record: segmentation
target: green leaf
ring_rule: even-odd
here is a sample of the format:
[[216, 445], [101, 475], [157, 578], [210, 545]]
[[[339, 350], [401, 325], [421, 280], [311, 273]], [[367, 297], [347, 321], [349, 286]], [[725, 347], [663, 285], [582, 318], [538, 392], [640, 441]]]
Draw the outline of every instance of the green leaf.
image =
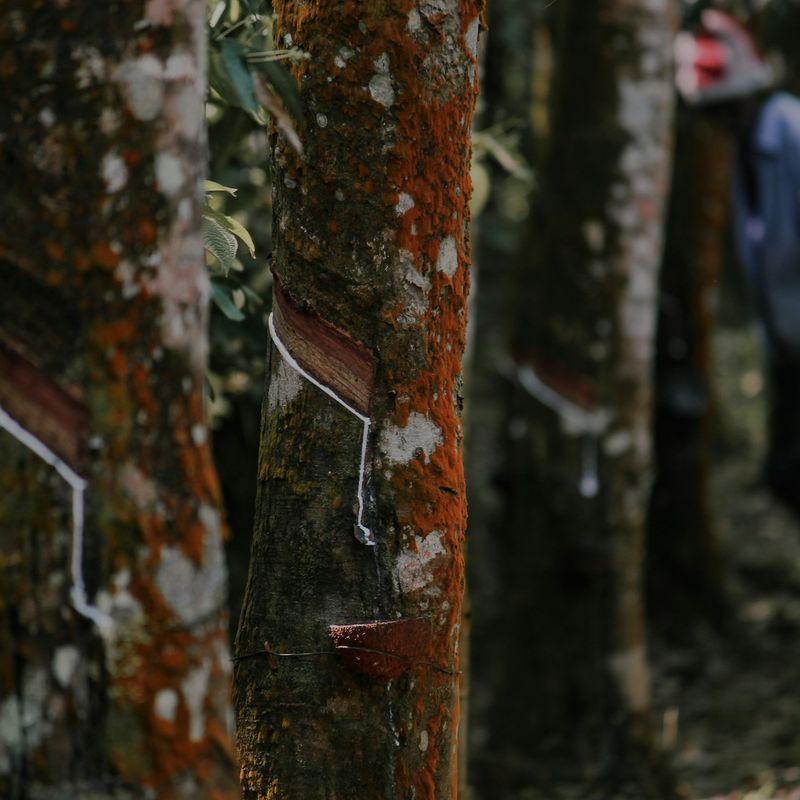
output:
[[244, 56], [246, 49], [239, 41], [225, 40], [220, 44], [221, 54], [221, 61], [238, 99], [238, 105], [242, 108], [257, 116], [260, 108], [254, 97], [252, 79], [250, 73], [244, 62]]
[[236, 238], [215, 218], [217, 212], [207, 210], [203, 217], [203, 230], [204, 246], [217, 260], [226, 272], [230, 270], [234, 261], [238, 247]]
[[239, 238], [247, 247], [250, 253], [251, 257], [255, 258], [255, 246], [251, 236], [247, 229], [233, 217], [223, 214], [208, 207], [204, 210], [204, 216], [209, 219], [214, 221], [228, 232]]
[[283, 65], [274, 61], [256, 62], [253, 66], [261, 72], [283, 101], [289, 112], [300, 125], [304, 125], [304, 113], [303, 104], [294, 77]]
[[225, 192], [232, 196], [236, 196], [238, 190], [236, 188], [225, 186], [217, 182], [210, 180], [204, 180], [204, 189], [206, 193], [219, 192]]
[[257, 307], [263, 306], [263, 302], [260, 296], [251, 288], [245, 284], [241, 284], [240, 287], [249, 301]]
[[225, 1], [221, 0], [215, 4], [213, 8], [209, 9], [209, 26], [213, 29], [218, 25], [224, 15], [226, 8]]
[[231, 296], [229, 288], [222, 282], [217, 280], [212, 276], [211, 282], [212, 298], [214, 302], [223, 314], [229, 319], [237, 322], [242, 321], [245, 317], [243, 313], [236, 307]]
[[239, 107], [240, 105], [238, 96], [225, 67], [222, 62], [221, 55], [216, 50], [211, 49], [209, 53], [208, 76], [209, 85], [219, 96], [223, 102], [232, 107]]

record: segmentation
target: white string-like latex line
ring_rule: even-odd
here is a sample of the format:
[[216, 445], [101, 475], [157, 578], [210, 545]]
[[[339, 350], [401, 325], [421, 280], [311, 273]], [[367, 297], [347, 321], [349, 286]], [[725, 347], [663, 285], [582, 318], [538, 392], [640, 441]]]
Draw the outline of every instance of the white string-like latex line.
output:
[[285, 362], [308, 381], [324, 392], [361, 421], [363, 425], [357, 494], [358, 510], [356, 525], [363, 535], [363, 543], [372, 546], [377, 544], [370, 530], [363, 524], [364, 504], [364, 489], [367, 448], [371, 419], [361, 413], [336, 394], [333, 390], [316, 379], [309, 373], [301, 367], [278, 336], [273, 319], [273, 315], [271, 312], [268, 319], [268, 325], [272, 340]]
[[111, 618], [88, 601], [82, 569], [84, 520], [84, 498], [87, 482], [80, 476], [39, 439], [27, 430], [0, 406], [0, 426], [27, 448], [56, 470], [72, 490], [72, 539], [70, 568], [72, 581], [71, 598], [75, 610], [83, 616], [91, 620], [102, 629], [108, 628], [112, 623]]
[[543, 381], [529, 365], [518, 367], [518, 379], [527, 392], [553, 411], [559, 416], [567, 432], [592, 434], [598, 436], [604, 432], [610, 423], [612, 415], [605, 409], [587, 410], [572, 402], [554, 390]]

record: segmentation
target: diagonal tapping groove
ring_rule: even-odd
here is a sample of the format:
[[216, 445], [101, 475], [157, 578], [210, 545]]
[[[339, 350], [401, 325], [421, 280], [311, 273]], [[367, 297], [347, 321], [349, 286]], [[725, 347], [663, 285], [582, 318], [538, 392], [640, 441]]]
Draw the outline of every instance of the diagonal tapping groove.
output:
[[278, 334], [275, 322], [275, 312], [269, 314], [268, 323], [269, 330], [273, 342], [286, 363], [304, 378], [333, 399], [362, 422], [363, 429], [360, 452], [359, 474], [357, 492], [358, 510], [356, 524], [356, 537], [364, 544], [374, 547], [377, 543], [371, 531], [364, 523], [364, 510], [365, 506], [364, 495], [367, 450], [371, 421], [370, 417], [360, 411], [344, 399], [331, 388], [317, 379], [300, 365], [289, 350]]

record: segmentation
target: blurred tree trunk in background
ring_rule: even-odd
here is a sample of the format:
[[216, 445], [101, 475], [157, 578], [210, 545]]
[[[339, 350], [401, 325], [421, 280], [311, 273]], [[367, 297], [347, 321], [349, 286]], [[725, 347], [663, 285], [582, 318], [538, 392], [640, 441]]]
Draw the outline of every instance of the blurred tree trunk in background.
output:
[[[469, 507], [468, 526], [468, 587], [471, 615], [469, 713], [467, 737], [469, 784], [482, 770], [480, 763], [493, 757], [488, 724], [493, 701], [493, 673], [499, 665], [496, 651], [498, 624], [504, 609], [498, 546], [505, 521], [505, 483], [508, 479], [507, 442], [508, 411], [512, 385], [504, 378], [500, 366], [510, 361], [511, 307], [515, 254], [527, 207], [528, 184], [511, 175], [494, 159], [486, 159], [482, 164], [490, 195], [475, 225], [477, 229], [470, 318], [472, 357], [466, 366], [465, 455]], [[540, 71], [534, 68], [533, 42], [535, 29], [548, 30], [537, 14], [540, 4], [493, 0], [488, 4], [489, 30], [486, 42], [477, 129], [499, 137], [503, 131], [518, 129], [523, 144], [531, 140], [529, 117], [533, 115], [532, 86]], [[525, 156], [530, 157], [531, 146], [521, 145]]]
[[555, 786], [573, 783], [591, 784], [593, 795], [659, 797], [670, 792], [650, 748], [648, 729], [649, 693], [642, 591], [645, 514], [651, 485], [650, 426], [652, 353], [664, 211], [667, 196], [673, 95], [669, 59], [677, 11], [669, 0], [575, 0], [552, 5], [555, 61], [548, 150], [534, 197], [528, 233], [518, 259], [515, 285], [514, 347], [517, 363], [510, 376], [517, 384], [509, 425], [512, 442], [506, 525], [496, 532], [503, 606], [494, 658], [494, 699], [486, 752], [496, 754], [477, 765], [476, 782], [481, 797], [505, 798], [524, 787], [543, 789], [552, 798]]
[[[278, 38], [312, 54], [295, 68], [309, 121], [303, 156], [297, 156], [275, 132], [272, 153], [275, 193], [273, 339], [288, 350], [270, 349], [268, 391], [263, 410], [258, 503], [249, 581], [237, 640], [235, 688], [245, 798], [431, 799], [455, 797], [458, 712], [458, 635], [463, 585], [462, 541], [466, 515], [459, 420], [461, 354], [464, 346], [469, 254], [470, 134], [475, 93], [480, 4], [469, 0], [413, 6], [397, 2], [350, 7], [285, 0], [276, 4]], [[304, 371], [350, 406], [346, 408], [304, 377], [286, 357], [288, 351]], [[359, 456], [365, 445], [366, 484], [360, 496]], [[265, 642], [270, 650], [307, 655], [265, 656]], [[363, 499], [363, 529], [356, 527]]]
[[0, 795], [5, 798], [219, 798], [236, 796], [236, 774], [229, 732], [229, 655], [226, 636], [225, 584], [219, 492], [207, 442], [203, 403], [207, 287], [200, 223], [203, 196], [205, 3], [192, 0], [184, 3], [128, 2], [15, 5], [0, 12], [0, 158], [3, 180], [0, 208], [0, 760]]
[[679, 119], [674, 172], [661, 283], [656, 369], [655, 457], [657, 468], [649, 518], [648, 567], [648, 594], [652, 615], [679, 635], [689, 631], [688, 621], [702, 616], [718, 621], [721, 608], [721, 568], [718, 542], [709, 507], [709, 468], [713, 450], [711, 436], [713, 391], [710, 386], [712, 363], [712, 337], [715, 324], [719, 282], [726, 253], [726, 227], [730, 194], [733, 148], [730, 136], [720, 127], [695, 112], [682, 110]]

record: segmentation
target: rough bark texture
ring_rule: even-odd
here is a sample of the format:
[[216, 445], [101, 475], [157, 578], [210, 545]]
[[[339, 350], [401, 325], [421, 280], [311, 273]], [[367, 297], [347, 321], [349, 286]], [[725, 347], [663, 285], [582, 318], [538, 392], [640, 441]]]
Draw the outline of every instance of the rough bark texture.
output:
[[655, 454], [657, 468], [649, 521], [648, 566], [648, 593], [653, 614], [679, 634], [689, 632], [688, 620], [703, 615], [714, 619], [721, 608], [721, 568], [718, 542], [709, 507], [709, 461], [712, 450], [711, 432], [713, 393], [710, 386], [712, 333], [715, 322], [719, 283], [726, 249], [725, 234], [730, 193], [733, 149], [729, 135], [718, 125], [685, 111], [680, 116], [673, 183], [662, 275], [656, 370], [657, 400]]
[[[0, 9], [0, 172], [0, 407], [10, 416], [0, 433], [0, 791], [3, 798], [219, 798], [235, 796], [235, 769], [230, 738], [224, 567], [219, 492], [206, 440], [202, 395], [207, 291], [200, 226], [204, 156], [204, 66], [205, 4], [197, 0], [133, 2], [4, 4]], [[60, 460], [51, 467], [24, 442], [23, 428]]]
[[475, 779], [484, 797], [508, 797], [525, 786], [544, 787], [583, 781], [580, 796], [657, 797], [663, 792], [648, 763], [646, 725], [649, 697], [642, 590], [644, 521], [651, 481], [650, 438], [651, 372], [663, 212], [668, 188], [672, 92], [668, 60], [676, 10], [670, 0], [574, 0], [554, 5], [555, 82], [552, 91], [550, 144], [514, 289], [517, 300], [515, 339], [517, 391], [510, 421], [512, 481], [508, 494], [509, 523], [498, 542], [505, 605], [502, 619], [504, 646], [496, 651], [495, 695], [488, 741], [497, 745], [497, 759], [487, 759]]
[[[469, 0], [336, 4], [284, 1], [276, 4], [278, 40], [300, 46], [312, 56], [296, 68], [309, 124], [303, 157], [298, 157], [276, 133], [272, 148], [275, 182], [274, 272], [290, 314], [296, 356], [318, 377], [331, 365], [330, 379], [345, 387], [348, 367], [357, 378], [365, 357], [375, 363], [374, 383], [367, 401], [371, 425], [366, 460], [365, 521], [377, 545], [362, 544], [355, 528], [362, 421], [299, 375], [272, 345], [263, 417], [259, 497], [250, 575], [236, 647], [238, 656], [261, 650], [319, 653], [304, 657], [250, 657], [237, 661], [235, 687], [245, 797], [363, 800], [453, 797], [456, 790], [456, 732], [458, 724], [458, 626], [463, 586], [464, 482], [461, 459], [459, 370], [464, 343], [469, 254], [468, 235], [470, 131], [475, 92], [479, 3]], [[331, 638], [330, 625], [385, 623], [337, 630]], [[338, 649], [347, 644], [383, 652]]]

